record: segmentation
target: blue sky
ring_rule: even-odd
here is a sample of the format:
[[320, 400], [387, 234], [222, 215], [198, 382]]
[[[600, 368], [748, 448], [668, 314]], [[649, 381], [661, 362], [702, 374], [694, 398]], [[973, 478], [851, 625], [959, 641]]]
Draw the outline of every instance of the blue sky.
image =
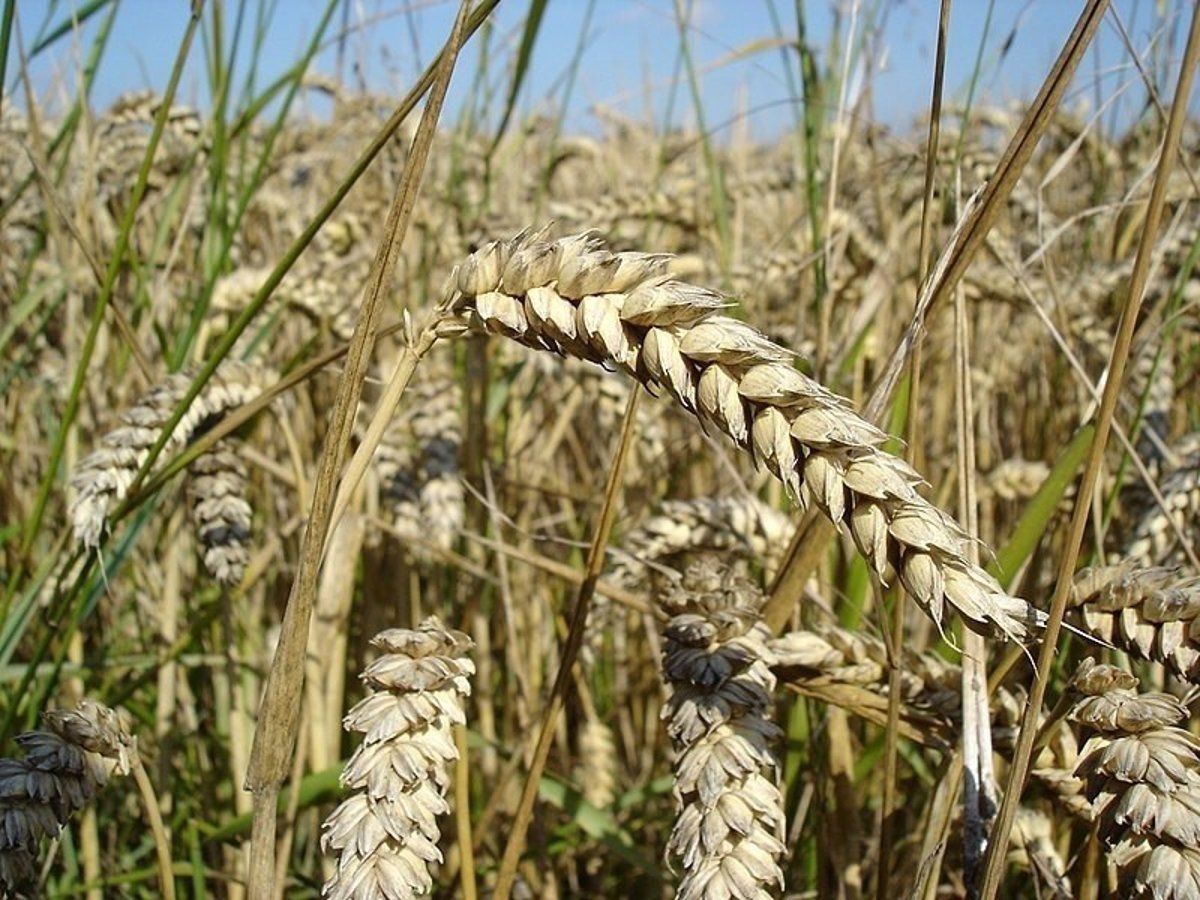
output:
[[[662, 123], [668, 108], [679, 125], [694, 122], [690, 94], [678, 78], [680, 36], [675, 0], [597, 0], [588, 26], [588, 0], [551, 0], [521, 102], [523, 112], [561, 106], [563, 79], [582, 41], [582, 63], [567, 109], [568, 130], [595, 130], [598, 105]], [[737, 120], [755, 137], [767, 138], [795, 121], [786, 68], [796, 64], [795, 54], [779, 49], [772, 8], [787, 38], [794, 37], [796, 20], [793, 0], [677, 0], [690, 13], [687, 37], [699, 74], [707, 125], [715, 129]], [[822, 60], [842, 65], [833, 9], [840, 9], [840, 33], [844, 35], [857, 8], [856, 33], [868, 19], [878, 23], [878, 38], [867, 54], [857, 54], [849, 82], [851, 93], [863, 84], [864, 61], [870, 60], [874, 117], [901, 132], [910, 129], [928, 105], [938, 3], [934, 0], [807, 0], [808, 33]], [[987, 26], [979, 94], [989, 102], [1002, 103], [1031, 98], [1071, 28], [1081, 3], [1068, 0], [958, 0], [953, 6], [947, 70], [948, 99], [962, 98]], [[400, 94], [445, 39], [455, 5], [434, 0], [340, 0], [328, 34], [350, 29], [340, 51], [334, 40], [317, 56], [317, 70], [346, 78], [365, 81], [375, 91]], [[124, 91], [165, 84], [187, 18], [187, 0], [119, 0], [110, 44], [97, 77], [92, 104], [100, 109]], [[1138, 110], [1144, 94], [1110, 13], [1092, 53], [1082, 67], [1067, 105], [1093, 107], [1118, 95], [1116, 116]], [[258, 57], [259, 83], [263, 85], [293, 62], [309, 40], [326, 4], [315, 0], [278, 0], [274, 4], [245, 0], [247, 32], [267, 10], [274, 10]], [[1163, 60], [1172, 39], [1175, 59], [1182, 53], [1185, 1], [1129, 0], [1113, 4], [1138, 49], [1157, 42]], [[35, 89], [52, 105], [75, 90], [76, 74], [103, 12], [36, 58], [31, 67]], [[502, 0], [494, 18], [486, 82], [497, 95], [491, 109], [499, 110], [528, 0]], [[25, 0], [17, 8], [26, 47], [47, 23], [57, 24], [83, 5], [82, 0]], [[463, 53], [446, 110], [452, 118], [471, 93], [482, 49], [478, 39]], [[204, 108], [208, 97], [199, 39], [180, 91], [181, 99]], [[251, 41], [245, 38], [238, 64], [241, 78], [249, 71]], [[225, 0], [227, 38], [239, 3]]]

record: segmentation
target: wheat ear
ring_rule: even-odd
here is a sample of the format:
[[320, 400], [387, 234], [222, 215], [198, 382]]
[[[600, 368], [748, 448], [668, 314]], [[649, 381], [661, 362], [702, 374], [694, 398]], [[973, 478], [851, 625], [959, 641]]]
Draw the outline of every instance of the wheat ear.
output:
[[783, 733], [768, 718], [775, 681], [768, 666], [767, 629], [759, 614], [764, 597], [749, 581], [724, 574], [711, 556], [690, 566], [678, 584], [660, 600], [670, 618], [665, 628], [664, 673], [672, 692], [662, 714], [676, 751], [674, 791], [679, 811], [668, 842], [668, 857], [678, 859], [684, 870], [675, 896], [681, 900], [715, 897], [768, 898], [785, 884], [779, 862], [783, 850], [784, 820], [782, 797], [777, 785], [779, 764], [771, 746]]
[[446, 628], [433, 616], [414, 629], [388, 629], [371, 640], [384, 653], [364, 670], [363, 679], [373, 691], [350, 711], [344, 722], [346, 729], [362, 733], [365, 738], [342, 772], [341, 784], [355, 792], [326, 819], [321, 846], [339, 853], [336, 872], [325, 884], [323, 896], [340, 900], [397, 900], [427, 893], [433, 886], [428, 864], [441, 861], [437, 817], [450, 811], [446, 795], [457, 753], [452, 728], [465, 722], [464, 703], [475, 668], [467, 655], [473, 644], [465, 634]]
[[1075, 773], [1085, 779], [1087, 791], [1109, 859], [1118, 869], [1123, 883], [1123, 897], [1149, 897], [1159, 900], [1200, 900], [1200, 740], [1176, 726], [1187, 718], [1187, 708], [1170, 694], [1136, 692], [1138, 680], [1127, 672], [1085, 659], [1073, 681], [1073, 688], [1083, 695], [1071, 709], [1070, 719], [1094, 732], [1083, 748]]
[[747, 324], [719, 313], [730, 304], [719, 293], [670, 278], [665, 272], [666, 256], [637, 253], [609, 253], [589, 233], [549, 242], [541, 232], [523, 232], [510, 240], [488, 244], [462, 262], [452, 274], [453, 305], [466, 327], [479, 327], [530, 346], [621, 368], [654, 392], [664, 391], [704, 423], [719, 429], [778, 476], [801, 508], [813, 503], [852, 538], [880, 576], [895, 568], [903, 585], [940, 626], [947, 602], [974, 628], [1020, 638], [1045, 618], [1024, 601], [1007, 595], [996, 580], [970, 561], [965, 550], [970, 539], [952, 519], [918, 494], [919, 476], [902, 461], [880, 449], [887, 436], [855, 414], [842, 400], [792, 367], [792, 354]]
[[189, 468], [188, 496], [194, 525], [205, 568], [212, 577], [222, 584], [232, 585], [241, 582], [249, 557], [248, 543], [251, 529], [252, 509], [247, 497], [247, 472], [234, 441], [225, 439], [193, 461]]
[[41, 839], [58, 835], [72, 814], [86, 807], [113, 774], [129, 774], [134, 740], [115, 711], [86, 699], [74, 710], [56, 710], [44, 714], [45, 730], [31, 731], [15, 738], [26, 754], [23, 758], [0, 758], [0, 896], [25, 897], [36, 881], [36, 858]]
[[1177, 457], [1176, 464], [1163, 479], [1160, 490], [1165, 503], [1165, 510], [1156, 504], [1149, 504], [1137, 522], [1130, 543], [1122, 556], [1146, 566], [1183, 563], [1187, 558], [1176, 531], [1176, 527], [1190, 540], [1194, 548], [1200, 536], [1200, 499], [1200, 449], [1193, 434], [1180, 442], [1185, 451]]
[[1163, 567], [1139, 568], [1127, 562], [1116, 565], [1083, 569], [1076, 577], [1069, 600], [1076, 617], [1088, 632], [1141, 658], [1162, 662], [1183, 680], [1200, 683], [1200, 577], [1183, 578], [1177, 569]]
[[[121, 416], [121, 425], [103, 436], [97, 449], [79, 463], [71, 477], [72, 498], [70, 512], [76, 540], [90, 550], [99, 545], [111, 506], [124, 498], [133, 480], [174, 409], [186, 394], [193, 376], [181, 371], [171, 375], [153, 388]], [[196, 434], [259, 393], [267, 378], [263, 369], [233, 361], [223, 364], [190, 406], [171, 434], [165, 448], [169, 452], [186, 445]]]

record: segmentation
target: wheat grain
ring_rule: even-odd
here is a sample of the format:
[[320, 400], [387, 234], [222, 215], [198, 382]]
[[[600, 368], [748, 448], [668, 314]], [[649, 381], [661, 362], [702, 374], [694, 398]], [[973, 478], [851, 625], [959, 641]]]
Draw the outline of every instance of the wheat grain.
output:
[[0, 895], [21, 897], [34, 890], [37, 852], [43, 838], [56, 836], [74, 813], [87, 806], [113, 774], [129, 774], [132, 754], [136, 751], [127, 725], [116, 712], [86, 699], [74, 710], [53, 710], [44, 716], [45, 729], [22, 734], [15, 739], [25, 752], [24, 758], [0, 758]]
[[451, 728], [465, 723], [464, 702], [475, 667], [467, 655], [473, 644], [465, 634], [447, 629], [433, 616], [412, 630], [392, 629], [379, 633], [372, 641], [384, 654], [367, 666], [362, 677], [373, 691], [350, 711], [344, 722], [346, 729], [363, 733], [364, 739], [344, 768], [340, 782], [355, 793], [337, 807], [325, 822], [322, 847], [339, 853], [336, 872], [325, 884], [323, 896], [340, 900], [396, 900], [430, 892], [432, 885], [429, 864], [442, 861], [437, 817], [450, 811], [445, 797], [450, 781], [450, 766], [458, 756]]
[[547, 242], [543, 232], [523, 232], [510, 240], [488, 245], [466, 259], [454, 270], [455, 306], [468, 328], [473, 325], [531, 346], [618, 367], [655, 391], [661, 390], [765, 464], [803, 508], [811, 502], [852, 538], [880, 576], [895, 568], [903, 585], [940, 627], [947, 603], [972, 627], [1020, 639], [1044, 617], [1021, 599], [1008, 596], [993, 578], [968, 559], [965, 549], [970, 539], [945, 513], [928, 503], [915, 489], [921, 479], [906, 464], [880, 449], [887, 436], [857, 416], [840, 399], [789, 365], [793, 355], [745, 323], [717, 313], [729, 303], [714, 291], [664, 277], [665, 256], [606, 252], [589, 233]]

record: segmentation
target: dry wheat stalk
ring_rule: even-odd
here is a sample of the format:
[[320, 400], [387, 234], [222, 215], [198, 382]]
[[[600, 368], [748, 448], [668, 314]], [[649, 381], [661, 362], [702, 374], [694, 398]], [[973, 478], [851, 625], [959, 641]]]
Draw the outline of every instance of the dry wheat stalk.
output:
[[666, 256], [637, 253], [608, 253], [589, 233], [549, 242], [542, 232], [526, 232], [478, 250], [456, 268], [450, 285], [459, 292], [454, 305], [468, 327], [474, 325], [531, 346], [620, 368], [654, 391], [663, 391], [768, 466], [803, 508], [811, 502], [851, 536], [880, 576], [894, 568], [908, 591], [940, 626], [947, 602], [973, 628], [1021, 638], [1044, 617], [1022, 600], [1007, 595], [996, 581], [966, 557], [968, 537], [951, 518], [919, 496], [920, 477], [902, 461], [880, 449], [887, 436], [857, 416], [843, 401], [789, 365], [793, 355], [744, 322], [719, 314], [729, 303], [718, 293], [664, 276]]
[[[106, 524], [111, 505], [123, 499], [133, 480], [175, 407], [185, 394], [193, 377], [186, 371], [170, 375], [121, 416], [121, 426], [103, 435], [99, 447], [77, 465], [70, 481], [72, 496], [70, 511], [76, 540], [89, 550], [98, 546]], [[185, 446], [195, 435], [259, 393], [268, 376], [262, 369], [239, 362], [227, 362], [221, 366], [175, 427], [165, 448], [169, 452]]]
[[1183, 578], [1177, 569], [1164, 567], [1142, 568], [1127, 562], [1121, 564], [1084, 569], [1076, 577], [1070, 600], [1077, 618], [1090, 633], [1141, 658], [1164, 663], [1182, 679], [1195, 682], [1200, 678], [1200, 577]]
[[1081, 665], [1071, 686], [1084, 696], [1071, 708], [1070, 719], [1094, 732], [1082, 749], [1076, 774], [1086, 780], [1086, 793], [1091, 802], [1109, 858], [1121, 875], [1125, 897], [1152, 897], [1156, 900], [1197, 900], [1200, 896], [1200, 740], [1176, 726], [1188, 717], [1188, 708], [1167, 693], [1136, 693], [1138, 680], [1127, 672], [1086, 659]]
[[663, 673], [673, 691], [662, 713], [677, 753], [674, 790], [679, 809], [666, 852], [681, 862], [684, 871], [675, 896], [683, 900], [714, 897], [769, 898], [784, 885], [778, 860], [783, 851], [784, 819], [776, 756], [771, 746], [782, 733], [768, 718], [775, 681], [768, 666], [767, 630], [759, 615], [764, 596], [748, 581], [722, 572], [718, 559], [713, 556], [690, 566], [674, 589], [662, 596], [661, 605], [670, 618], [665, 627]]
[[55, 710], [44, 714], [45, 729], [22, 734], [15, 739], [25, 752], [25, 757], [0, 759], [0, 896], [21, 897], [33, 892], [36, 875], [36, 860], [41, 838], [57, 836], [72, 814], [86, 807], [113, 774], [129, 774], [134, 744], [127, 725], [115, 711], [86, 699], [74, 710]]
[[436, 617], [429, 617], [415, 629], [388, 629], [371, 641], [385, 653], [365, 668], [363, 679], [373, 691], [350, 711], [344, 722], [346, 729], [363, 733], [364, 741], [347, 763], [340, 782], [355, 792], [326, 819], [321, 847], [339, 852], [337, 871], [325, 884], [323, 896], [340, 900], [396, 900], [428, 893], [433, 886], [428, 864], [442, 861], [437, 818], [451, 810], [445, 798], [457, 752], [451, 729], [465, 723], [464, 702], [475, 667], [467, 655], [473, 644], [465, 634], [445, 628]]
[[205, 570], [221, 584], [232, 585], [241, 581], [249, 558], [248, 544], [251, 530], [252, 509], [247, 497], [247, 472], [234, 440], [225, 439], [197, 458], [189, 467], [188, 497], [197, 538], [200, 543]]

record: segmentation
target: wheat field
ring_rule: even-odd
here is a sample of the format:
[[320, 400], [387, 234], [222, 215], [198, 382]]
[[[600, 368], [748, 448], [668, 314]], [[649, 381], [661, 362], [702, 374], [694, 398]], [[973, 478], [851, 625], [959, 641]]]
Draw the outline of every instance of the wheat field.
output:
[[[326, 74], [313, 60], [350, 0], [328, 0], [310, 43], [271, 84], [240, 71], [233, 50], [252, 4], [194, 0], [164, 83], [96, 105], [89, 94], [118, 0], [31, 7], [4, 0], [0, 19], [0, 897], [437, 898], [1126, 898], [1200, 900], [1200, 434], [1200, 131], [1191, 88], [1200, 51], [1200, 3], [1154, 4], [1131, 31], [1126, 3], [1082, 2], [1023, 102], [944, 88], [939, 59], [975, 55], [938, 29], [966, 0], [919, 10], [935, 59], [917, 87], [921, 112], [902, 129], [877, 118], [869, 90], [848, 90], [853, 54], [878, 50], [885, 4], [831, 3], [844, 34], [822, 46], [808, 40], [802, 1], [748, 55], [781, 56], [796, 115], [777, 137], [705, 126], [705, 97], [687, 39], [692, 3], [673, 3], [679, 98], [695, 101], [686, 126], [603, 105], [584, 129], [567, 128], [570, 80], [556, 109], [521, 104], [529, 62], [550, 39], [536, 0], [502, 40], [494, 0], [457, 3], [425, 73], [391, 93]], [[1119, 67], [1144, 103], [1110, 116], [1122, 90], [1089, 75], [1100, 30], [1125, 36]], [[30, 74], [72, 40], [78, 57], [49, 96]], [[208, 79], [211, 104], [184, 103], [179, 85], [188, 64]], [[482, 70], [481, 44], [504, 74], [498, 90]], [[978, 44], [979, 58], [1008, 50], [995, 32]]]

